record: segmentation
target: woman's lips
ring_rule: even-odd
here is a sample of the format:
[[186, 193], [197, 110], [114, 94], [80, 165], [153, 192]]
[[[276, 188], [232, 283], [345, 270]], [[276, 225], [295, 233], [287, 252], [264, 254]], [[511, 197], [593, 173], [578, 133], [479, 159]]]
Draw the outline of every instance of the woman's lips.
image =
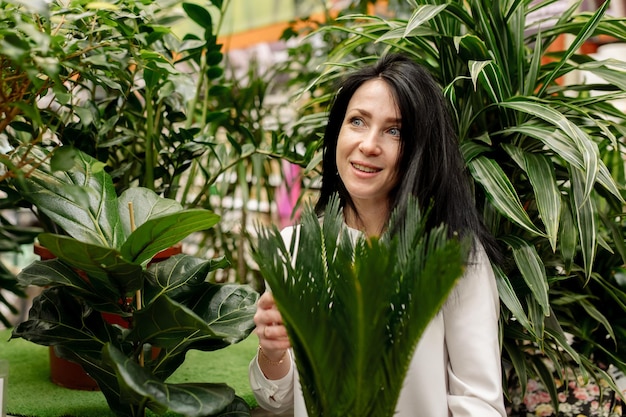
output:
[[350, 164], [357, 170], [366, 173], [375, 173], [380, 171], [383, 169], [373, 167], [371, 166], [365, 165], [358, 163], [354, 163], [354, 162]]

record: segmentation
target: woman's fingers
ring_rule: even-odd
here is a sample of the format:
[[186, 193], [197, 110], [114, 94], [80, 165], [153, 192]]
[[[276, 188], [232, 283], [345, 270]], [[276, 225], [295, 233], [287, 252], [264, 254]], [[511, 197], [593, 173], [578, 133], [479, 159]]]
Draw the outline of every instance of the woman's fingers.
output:
[[265, 292], [259, 299], [257, 303], [257, 310], [254, 317], [254, 321], [257, 327], [260, 327], [266, 325], [271, 325], [282, 324], [282, 317], [275, 304], [273, 297], [270, 292]]
[[285, 326], [283, 325], [282, 317], [275, 304], [272, 294], [266, 291], [259, 299], [257, 305], [257, 310], [254, 317], [254, 321], [256, 325], [256, 333], [262, 348], [269, 351], [289, 349], [290, 344]]
[[271, 292], [267, 291], [262, 294], [257, 303], [257, 307], [260, 309], [265, 309], [276, 308], [273, 296]]

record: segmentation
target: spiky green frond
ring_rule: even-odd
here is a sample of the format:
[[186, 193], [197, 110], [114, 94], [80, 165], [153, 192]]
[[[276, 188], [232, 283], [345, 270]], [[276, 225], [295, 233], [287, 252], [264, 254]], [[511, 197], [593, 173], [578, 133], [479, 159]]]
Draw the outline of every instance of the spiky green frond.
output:
[[469, 246], [468, 242], [448, 238], [446, 228], [442, 227], [428, 231], [415, 201], [411, 202], [408, 212], [416, 215], [404, 223], [398, 222], [397, 233], [379, 238], [369, 238], [345, 226], [337, 200], [332, 200], [321, 221], [311, 209], [307, 209], [288, 246], [277, 229], [261, 229], [254, 256], [264, 277], [270, 286], [290, 337], [309, 415], [330, 416], [392, 416], [416, 345], [428, 324], [437, 313], [463, 271]]

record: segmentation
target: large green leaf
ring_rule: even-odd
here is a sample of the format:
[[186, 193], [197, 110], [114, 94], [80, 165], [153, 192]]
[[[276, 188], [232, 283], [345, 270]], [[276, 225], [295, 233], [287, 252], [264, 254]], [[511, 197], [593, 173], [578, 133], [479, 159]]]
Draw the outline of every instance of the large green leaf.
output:
[[[73, 170], [53, 172], [47, 163], [33, 167], [28, 176], [21, 181], [14, 181], [23, 196], [35, 205], [71, 236], [86, 243], [113, 248], [119, 247], [125, 236], [120, 221], [117, 204], [117, 198], [111, 177], [103, 170], [100, 162], [77, 150], [74, 160], [76, 164]], [[46, 161], [46, 156], [35, 149], [29, 151], [36, 153], [39, 159]]]
[[175, 301], [180, 302], [185, 302], [197, 293], [208, 279], [209, 273], [219, 268], [227, 267], [229, 264], [227, 260], [223, 258], [207, 260], [187, 255], [181, 254], [170, 257], [163, 261], [154, 263], [149, 266], [147, 272], [147, 278], [144, 286], [143, 299], [145, 304], [149, 304], [154, 299], [163, 294]]
[[182, 349], [186, 348], [190, 344], [202, 340], [206, 346], [211, 345], [215, 350], [230, 344], [225, 341], [226, 335], [215, 332], [204, 320], [187, 307], [170, 299], [166, 295], [161, 295], [143, 309], [135, 312], [133, 318], [134, 326], [128, 335], [129, 340], [138, 341], [167, 349], [177, 348]]
[[36, 261], [22, 269], [17, 277], [20, 284], [26, 287], [33, 285], [41, 287], [46, 287], [59, 285], [67, 287], [76, 292], [86, 294], [93, 291], [88, 282], [73, 269], [58, 259], [52, 259], [43, 261]]
[[126, 314], [120, 303], [120, 293], [107, 282], [103, 282], [96, 280], [92, 283], [87, 280], [66, 264], [57, 259], [42, 261], [36, 261], [22, 270], [17, 277], [22, 286], [36, 285], [41, 287], [58, 286], [62, 286], [73, 295], [85, 300], [91, 307], [99, 311], [112, 313], [120, 315]]
[[88, 307], [78, 299], [72, 296], [67, 289], [60, 287], [54, 287], [45, 290], [35, 298], [27, 320], [21, 323], [13, 330], [12, 337], [21, 337], [32, 342], [43, 345], [65, 346], [73, 351], [88, 354], [95, 357], [99, 356], [101, 350], [106, 342], [120, 340], [120, 330], [105, 323], [100, 314]]
[[[133, 187], [124, 191], [118, 198], [118, 208], [126, 236], [130, 235], [133, 230], [132, 224], [136, 228], [153, 218], [182, 211], [183, 207], [180, 203], [174, 200], [161, 197], [152, 190], [142, 187]], [[132, 214], [132, 222], [131, 219], [131, 212]]]
[[128, 338], [164, 348], [181, 350], [191, 348], [206, 350], [214, 350], [242, 340], [249, 335], [254, 326], [252, 319], [258, 294], [249, 287], [238, 285], [207, 283], [197, 289], [198, 295], [196, 300], [186, 306], [176, 302], [164, 295], [158, 297], [144, 309], [134, 312], [134, 327], [129, 334]]
[[548, 157], [544, 155], [531, 153], [527, 153], [524, 155], [526, 170], [536, 199], [540, 217], [543, 223], [553, 251], [557, 250], [556, 249], [561, 208], [561, 193], [557, 185], [554, 169]]
[[128, 261], [121, 256], [120, 252], [115, 249], [88, 244], [66, 236], [44, 233], [39, 236], [40, 242], [61, 260], [73, 267], [84, 272], [87, 276], [92, 287], [97, 290], [104, 288], [115, 293], [119, 299], [132, 293], [142, 287], [143, 282], [142, 267]]
[[[411, 206], [409, 212], [414, 213], [394, 237], [370, 238], [352, 235], [343, 225], [343, 217], [335, 200], [327, 209], [322, 223], [309, 207], [302, 219], [302, 224], [287, 248], [277, 228], [260, 230], [259, 241], [255, 247], [254, 256], [264, 277], [270, 286], [288, 331], [294, 351], [309, 415], [342, 416], [392, 416], [413, 351], [423, 331], [445, 301], [449, 292], [462, 272], [467, 249], [456, 240], [447, 241], [445, 228], [428, 231], [416, 205]], [[380, 276], [385, 276], [386, 284], [380, 285]], [[418, 294], [430, 294], [425, 299]]]
[[117, 376], [122, 396], [134, 404], [146, 404], [148, 408], [160, 414], [168, 410], [190, 417], [212, 416], [217, 415], [235, 400], [234, 390], [225, 384], [201, 383], [171, 384], [165, 383], [155, 378], [146, 370], [130, 359], [112, 345], [108, 344], [103, 349], [103, 357], [114, 370]]
[[209, 210], [199, 209], [190, 209], [182, 212], [172, 213], [147, 220], [131, 233], [123, 244], [120, 250], [124, 259], [137, 264], [147, 263], [155, 254], [179, 242], [192, 233], [211, 228], [219, 221], [220, 217]]
[[[206, 323], [215, 331], [225, 335], [228, 343], [236, 343], [247, 337], [254, 327], [252, 319], [256, 311], [256, 302], [259, 294], [249, 286], [233, 284], [216, 284], [205, 282], [202, 287], [197, 289], [196, 294], [187, 301], [187, 305]], [[204, 350], [203, 343], [194, 342], [192, 347]]]

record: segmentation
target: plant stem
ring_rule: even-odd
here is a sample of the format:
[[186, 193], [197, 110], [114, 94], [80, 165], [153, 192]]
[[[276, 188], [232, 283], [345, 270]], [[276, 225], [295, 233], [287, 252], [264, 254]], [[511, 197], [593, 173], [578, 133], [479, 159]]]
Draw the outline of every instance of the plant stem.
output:
[[[128, 204], [129, 214], [131, 233], [135, 231], [136, 227], [134, 215], [134, 209], [133, 202], [129, 200]], [[136, 308], [138, 311], [142, 309], [141, 295], [141, 291], [139, 288], [136, 292], [135, 298]], [[140, 366], [144, 367], [144, 351], [142, 345], [139, 354], [139, 362]]]
[[154, 130], [154, 111], [152, 99], [152, 89], [146, 86], [146, 116], [145, 161], [145, 169], [143, 182], [144, 186], [154, 191], [154, 167], [155, 159], [153, 146], [154, 138], [153, 140]]

